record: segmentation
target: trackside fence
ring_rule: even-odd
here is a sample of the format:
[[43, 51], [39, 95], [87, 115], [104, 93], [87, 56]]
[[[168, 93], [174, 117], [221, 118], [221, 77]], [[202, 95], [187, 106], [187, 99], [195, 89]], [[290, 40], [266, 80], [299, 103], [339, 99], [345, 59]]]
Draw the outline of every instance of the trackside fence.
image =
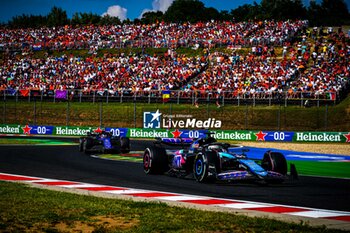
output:
[[[143, 128], [145, 121], [144, 116], [145, 112], [154, 112], [158, 111], [162, 114], [160, 120], [161, 125], [169, 124], [169, 119], [176, 121], [190, 119], [195, 119], [205, 121], [209, 119], [215, 119], [221, 122], [220, 129], [245, 130], [259, 129], [272, 130], [331, 131], [349, 131], [349, 124], [347, 118], [347, 114], [344, 109], [336, 106], [337, 100], [327, 99], [323, 97], [294, 99], [285, 97], [281, 98], [272, 95], [261, 98], [242, 97], [232, 98], [215, 98], [213, 94], [203, 97], [199, 97], [191, 93], [186, 97], [172, 96], [165, 103], [162, 95], [148, 96], [137, 95], [129, 96], [113, 96], [87, 95], [81, 92], [72, 98], [58, 99], [53, 96], [31, 95], [25, 97], [18, 95], [11, 96], [3, 95], [0, 108], [1, 114], [0, 123], [5, 124], [59, 125], [74, 126], [90, 125], [132, 128]], [[176, 124], [171, 126], [178, 127]]]

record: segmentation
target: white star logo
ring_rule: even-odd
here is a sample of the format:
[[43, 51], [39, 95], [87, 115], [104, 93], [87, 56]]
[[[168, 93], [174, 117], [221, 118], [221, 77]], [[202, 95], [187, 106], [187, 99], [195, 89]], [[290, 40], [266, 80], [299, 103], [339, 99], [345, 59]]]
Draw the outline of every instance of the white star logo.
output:
[[153, 120], [158, 120], [159, 118], [159, 117], [163, 114], [159, 112], [159, 108], [155, 113], [152, 113], [153, 118], [152, 118], [151, 122], [155, 121]]

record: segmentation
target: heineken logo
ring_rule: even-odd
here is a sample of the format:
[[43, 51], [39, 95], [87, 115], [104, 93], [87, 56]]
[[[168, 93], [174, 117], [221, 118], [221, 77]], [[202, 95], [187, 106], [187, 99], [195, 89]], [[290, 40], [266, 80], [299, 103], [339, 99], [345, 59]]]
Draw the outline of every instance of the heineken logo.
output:
[[88, 134], [86, 133], [93, 131], [91, 127], [87, 128], [82, 128], [76, 127], [72, 128], [66, 127], [56, 127], [56, 135], [65, 135], [80, 136], [84, 136]]
[[297, 132], [296, 135], [296, 141], [300, 141], [319, 142], [341, 142], [342, 140], [342, 135], [338, 133], [316, 133], [306, 132], [308, 133], [301, 132]]
[[21, 126], [20, 125], [14, 126], [8, 125], [4, 125], [6, 126], [0, 126], [0, 133], [3, 134], [20, 134], [20, 130]]

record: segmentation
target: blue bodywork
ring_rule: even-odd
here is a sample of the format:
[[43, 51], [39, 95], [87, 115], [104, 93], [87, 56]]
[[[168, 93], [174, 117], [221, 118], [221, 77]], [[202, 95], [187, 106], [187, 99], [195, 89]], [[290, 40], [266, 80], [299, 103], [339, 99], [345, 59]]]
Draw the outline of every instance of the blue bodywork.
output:
[[113, 149], [113, 146], [112, 146], [110, 138], [104, 138], [100, 139], [102, 140], [104, 148], [107, 149]]
[[[194, 172], [194, 174], [199, 176], [202, 173], [206, 163], [208, 163], [209, 174], [214, 176], [217, 180], [227, 181], [238, 180], [283, 180], [286, 176], [279, 173], [265, 170], [259, 163], [252, 159], [247, 158], [246, 153], [248, 150], [243, 147], [234, 147], [226, 143], [218, 143], [214, 138], [210, 137], [194, 139], [190, 138], [158, 138], [158, 143], [164, 144], [177, 147], [182, 146], [182, 149], [167, 149], [169, 165], [171, 174], [176, 174], [180, 176]], [[203, 160], [195, 159], [197, 154], [207, 154], [211, 156], [207, 161]], [[215, 146], [219, 147], [217, 151]], [[217, 157], [214, 156], [216, 152]]]

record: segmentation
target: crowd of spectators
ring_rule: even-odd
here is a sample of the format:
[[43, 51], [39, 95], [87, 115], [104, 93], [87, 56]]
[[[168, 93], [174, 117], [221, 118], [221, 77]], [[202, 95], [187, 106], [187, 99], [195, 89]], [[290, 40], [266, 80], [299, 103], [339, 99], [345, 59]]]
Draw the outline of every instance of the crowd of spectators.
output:
[[48, 57], [44, 59], [22, 58], [13, 57], [13, 59], [3, 60], [0, 65], [0, 89], [5, 90], [9, 89], [14, 90], [38, 90], [44, 92], [48, 90], [81, 90], [86, 94], [93, 92], [97, 92], [102, 95], [108, 93], [112, 95], [123, 93], [124, 94], [139, 92], [145, 92], [175, 89], [179, 88], [191, 78], [199, 73], [205, 64], [205, 59], [198, 57], [188, 57], [184, 55], [178, 55], [170, 50], [163, 56], [151, 56], [147, 55], [123, 54], [119, 56], [91, 57], [84, 59], [72, 56], [52, 57]]
[[[165, 90], [177, 90], [181, 92], [182, 97], [219, 98], [260, 98], [286, 96], [290, 98], [298, 98], [302, 97], [313, 98], [323, 97], [330, 93], [337, 93], [349, 82], [350, 70], [350, 45], [341, 31], [328, 33], [331, 40], [326, 40], [322, 37], [311, 43], [306, 35], [302, 36], [302, 40], [294, 43], [288, 43], [285, 39], [305, 26], [305, 21], [285, 22], [266, 21], [237, 23], [225, 22], [212, 22], [192, 24], [182, 24], [129, 25], [72, 27], [11, 30], [1, 29], [0, 36], [1, 44], [7, 46], [24, 43], [35, 44], [38, 40], [46, 46], [50, 44], [55, 48], [67, 49], [70, 43], [85, 43], [95, 46], [106, 45], [110, 46], [118, 40], [131, 41], [143, 38], [143, 42], [158, 43], [167, 40], [203, 40], [222, 43], [249, 38], [252, 45], [251, 50], [243, 55], [238, 51], [234, 50], [229, 54], [219, 52], [207, 53], [202, 57], [190, 57], [178, 54], [171, 48], [164, 55], [131, 54], [121, 54], [117, 56], [110, 54], [99, 57], [92, 55], [86, 58], [64, 55], [60, 57], [47, 56], [41, 59], [33, 58], [30, 53], [26, 56], [12, 56], [7, 59], [0, 60], [0, 91], [38, 90], [44, 92], [58, 90], [80, 90], [85, 94], [97, 93], [101, 95], [141, 95], [146, 96], [150, 93], [160, 93]], [[280, 54], [276, 54], [274, 45], [262, 43], [262, 40], [279, 41], [283, 44]]]
[[210, 57], [209, 67], [196, 78], [192, 80], [181, 89], [189, 93], [193, 91], [198, 94], [201, 98], [205, 98], [209, 95], [214, 96], [223, 96], [227, 98], [256, 98], [277, 97], [299, 98], [303, 97], [308, 98], [332, 98], [349, 83], [350, 69], [350, 44], [345, 42], [343, 32], [332, 34], [334, 40], [328, 43], [322, 39], [321, 42], [311, 43], [306, 40], [290, 45], [286, 44], [282, 49], [282, 56], [277, 58], [273, 47], [264, 46], [252, 47], [251, 52], [244, 56], [240, 56], [235, 51], [231, 54], [214, 53]]
[[266, 43], [267, 44], [281, 44], [291, 38], [294, 34], [307, 26], [308, 21], [282, 21], [278, 22], [272, 21], [248, 22], [222, 22], [213, 21], [209, 22], [199, 22], [195, 24], [187, 23], [160, 23], [149, 25], [139, 25], [129, 24], [102, 26], [93, 25], [85, 26], [73, 26], [69, 25], [62, 27], [47, 28], [47, 27], [34, 29], [30, 28], [26, 29], [16, 29], [0, 28], [0, 50], [19, 50], [28, 49], [38, 50], [42, 49], [57, 50], [80, 49], [89, 49], [94, 50], [102, 48], [141, 47], [152, 47], [156, 48], [165, 47], [172, 48], [180, 46], [185, 47], [192, 47], [196, 45], [209, 46], [246, 45]]

